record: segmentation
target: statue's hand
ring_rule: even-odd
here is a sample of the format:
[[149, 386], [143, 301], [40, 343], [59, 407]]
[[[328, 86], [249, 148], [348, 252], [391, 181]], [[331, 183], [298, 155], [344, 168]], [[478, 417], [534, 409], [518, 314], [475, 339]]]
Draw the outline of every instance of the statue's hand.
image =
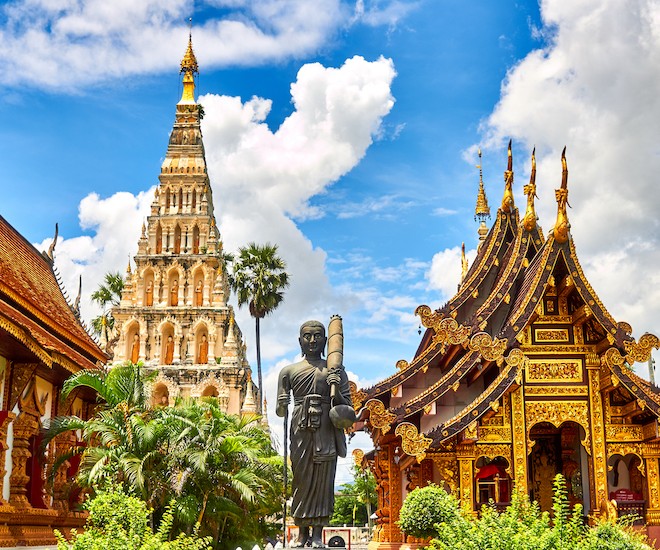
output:
[[290, 397], [287, 393], [286, 395], [280, 395], [278, 398], [278, 408], [282, 407], [287, 408], [290, 402]]
[[339, 373], [337, 372], [330, 372], [327, 377], [327, 381], [328, 385], [339, 385], [341, 382], [341, 377]]

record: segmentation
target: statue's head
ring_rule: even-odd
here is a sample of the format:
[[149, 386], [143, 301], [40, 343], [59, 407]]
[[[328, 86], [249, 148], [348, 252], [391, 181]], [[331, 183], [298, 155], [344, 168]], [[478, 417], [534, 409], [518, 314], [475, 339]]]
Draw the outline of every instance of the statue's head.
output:
[[319, 359], [323, 355], [327, 338], [324, 325], [320, 321], [311, 320], [301, 324], [299, 340], [303, 356], [309, 359]]

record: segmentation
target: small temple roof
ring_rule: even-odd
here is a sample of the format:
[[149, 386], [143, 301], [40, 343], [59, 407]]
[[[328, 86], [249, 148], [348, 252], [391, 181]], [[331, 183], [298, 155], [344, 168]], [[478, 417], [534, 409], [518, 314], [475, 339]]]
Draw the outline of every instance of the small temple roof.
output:
[[107, 357], [81, 324], [74, 312], [73, 306], [68, 303], [62, 292], [50, 260], [40, 253], [0, 215], [0, 322], [0, 327], [24, 344], [48, 366], [57, 363], [72, 371], [82, 368], [95, 368], [97, 363], [106, 361]]

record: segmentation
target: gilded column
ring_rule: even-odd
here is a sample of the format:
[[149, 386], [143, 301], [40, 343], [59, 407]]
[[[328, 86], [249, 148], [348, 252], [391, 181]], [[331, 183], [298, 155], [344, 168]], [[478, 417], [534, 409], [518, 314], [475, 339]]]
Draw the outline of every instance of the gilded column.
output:
[[587, 360], [587, 367], [589, 379], [590, 422], [591, 426], [592, 454], [595, 495], [595, 512], [608, 498], [607, 465], [607, 459], [605, 447], [604, 422], [602, 399], [600, 389], [600, 379], [599, 368], [592, 364], [596, 362]]
[[390, 478], [390, 515], [390, 542], [404, 542], [404, 536], [398, 526], [399, 514], [402, 503], [402, 487], [401, 472], [398, 463], [398, 457], [394, 452], [390, 452], [390, 462], [389, 466]]
[[461, 504], [469, 510], [474, 510], [474, 498], [473, 494], [474, 478], [473, 463], [474, 465], [474, 445], [471, 445], [457, 448], [457, 455], [459, 466], [459, 492]]
[[519, 493], [524, 495], [528, 494], [527, 453], [526, 430], [524, 404], [524, 395], [523, 386], [519, 386], [511, 395], [511, 411], [513, 454], [513, 463], [515, 486]]
[[8, 450], [7, 435], [9, 424], [17, 417], [13, 412], [1, 411], [0, 414], [0, 505], [5, 503], [1, 493], [2, 485], [6, 472], [5, 463], [6, 451]]
[[645, 459], [645, 464], [647, 475], [649, 505], [647, 511], [646, 523], [650, 525], [660, 525], [660, 480], [658, 462], [658, 456], [647, 457]]

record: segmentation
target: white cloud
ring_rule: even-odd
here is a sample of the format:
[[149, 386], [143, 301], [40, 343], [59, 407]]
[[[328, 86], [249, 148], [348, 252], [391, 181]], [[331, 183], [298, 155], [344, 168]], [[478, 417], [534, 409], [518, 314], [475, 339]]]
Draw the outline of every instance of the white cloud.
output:
[[553, 190], [559, 186], [561, 176], [560, 151], [567, 144], [571, 232], [587, 276], [614, 317], [631, 323], [637, 337], [645, 331], [660, 332], [658, 309], [659, 300], [660, 244], [660, 195], [657, 191], [660, 155], [654, 121], [660, 119], [660, 5], [649, 0], [636, 0], [628, 2], [585, 0], [571, 2], [544, 0], [540, 6], [543, 23], [542, 35], [550, 41], [546, 49], [533, 51], [510, 71], [503, 85], [501, 99], [483, 128], [492, 147], [511, 137], [524, 143], [530, 149], [536, 143], [538, 164], [537, 180], [541, 221], [548, 230], [554, 225], [556, 210]]
[[370, 26], [377, 26], [386, 25], [393, 28], [412, 11], [418, 8], [420, 2], [395, 0], [390, 1], [378, 0], [357, 0], [355, 4], [354, 13], [351, 22], [354, 23], [358, 22]]
[[[427, 277], [429, 288], [440, 291], [442, 300], [447, 300], [453, 296], [457, 291], [461, 278], [462, 265], [461, 260], [461, 247], [454, 247], [440, 251], [433, 256], [430, 269], [427, 273]], [[466, 257], [470, 265], [476, 255], [476, 250], [466, 251]]]
[[[194, 9], [191, 0], [114, 0], [110, 2], [103, 0], [16, 0], [4, 5], [0, 12], [0, 21], [4, 19], [0, 32], [0, 56], [9, 84], [27, 83], [35, 86], [73, 91], [77, 87], [111, 78], [160, 71], [173, 67], [182, 56], [186, 41], [188, 28], [185, 22]], [[313, 2], [302, 0], [254, 0], [250, 2], [206, 2], [224, 9], [194, 27], [194, 40], [200, 63], [209, 67], [229, 64], [255, 64], [308, 54], [323, 45], [345, 18], [340, 0], [320, 0]]]
[[[142, 222], [149, 214], [154, 188], [136, 195], [126, 192], [118, 192], [104, 199], [93, 193], [84, 198], [79, 205], [79, 217], [81, 229], [90, 231], [93, 235], [66, 238], [69, 228], [60, 227], [60, 235], [55, 250], [55, 265], [62, 275], [62, 279], [71, 299], [74, 300], [77, 292], [79, 278], [82, 274], [83, 290], [80, 306], [83, 319], [88, 321], [98, 313], [96, 306], [91, 302], [90, 295], [98, 286], [107, 271], [119, 271], [123, 274], [129, 259], [137, 250], [137, 243]], [[35, 245], [38, 250], [47, 250], [53, 239], [48, 238]]]

